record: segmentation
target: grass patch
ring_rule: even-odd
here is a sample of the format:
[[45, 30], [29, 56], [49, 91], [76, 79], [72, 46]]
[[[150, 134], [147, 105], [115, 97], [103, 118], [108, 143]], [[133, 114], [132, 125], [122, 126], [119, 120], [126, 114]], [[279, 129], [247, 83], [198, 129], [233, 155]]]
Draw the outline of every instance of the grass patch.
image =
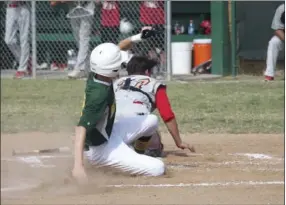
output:
[[[254, 80], [245, 82], [195, 82], [184, 84], [171, 82], [168, 86], [168, 93], [180, 127], [182, 132], [219, 133], [284, 133], [284, 81], [277, 81], [269, 83]], [[1, 129], [2, 133], [20, 132], [27, 131], [42, 131], [46, 132], [61, 131], [72, 131], [79, 118], [85, 85], [85, 81], [49, 80], [1, 80], [1, 89], [2, 93], [1, 108]], [[165, 129], [163, 125], [161, 129]]]

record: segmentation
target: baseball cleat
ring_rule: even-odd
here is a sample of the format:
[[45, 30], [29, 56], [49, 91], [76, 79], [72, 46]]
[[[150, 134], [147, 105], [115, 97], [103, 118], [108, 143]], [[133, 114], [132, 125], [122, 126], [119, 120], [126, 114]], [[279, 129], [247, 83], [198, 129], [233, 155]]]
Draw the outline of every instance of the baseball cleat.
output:
[[31, 76], [31, 73], [24, 71], [17, 71], [15, 74], [14, 78], [17, 79], [21, 79], [28, 76]]
[[273, 81], [274, 79], [274, 77], [270, 76], [265, 76], [265, 81]]
[[72, 79], [76, 79], [85, 77], [86, 75], [85, 71], [78, 70], [74, 70], [68, 74], [68, 78]]

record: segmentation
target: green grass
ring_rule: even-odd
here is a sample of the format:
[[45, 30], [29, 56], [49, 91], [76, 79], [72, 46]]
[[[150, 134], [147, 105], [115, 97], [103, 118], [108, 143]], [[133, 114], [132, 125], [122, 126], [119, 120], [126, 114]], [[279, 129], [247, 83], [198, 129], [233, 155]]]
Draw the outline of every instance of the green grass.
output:
[[[236, 82], [194, 82], [183, 84], [171, 82], [168, 86], [168, 93], [180, 127], [182, 132], [213, 133], [284, 133], [284, 81], [278, 81], [267, 83], [261, 81], [253, 80], [254, 81]], [[12, 80], [2, 80], [1, 120], [1, 133], [33, 131], [54, 132], [63, 131], [72, 131], [79, 118], [83, 97], [85, 82], [81, 81], [53, 80], [24, 80], [20, 81]]]

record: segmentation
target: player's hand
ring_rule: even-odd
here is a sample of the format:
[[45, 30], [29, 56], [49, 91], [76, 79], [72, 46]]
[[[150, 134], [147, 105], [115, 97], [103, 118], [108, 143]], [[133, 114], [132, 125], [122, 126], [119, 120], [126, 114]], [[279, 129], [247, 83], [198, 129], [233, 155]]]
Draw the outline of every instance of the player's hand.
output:
[[72, 175], [73, 177], [78, 183], [84, 185], [82, 184], [87, 184], [88, 180], [86, 173], [83, 167], [74, 167], [72, 171]]
[[176, 146], [179, 148], [185, 150], [183, 149], [187, 149], [192, 152], [195, 152], [195, 150], [194, 146], [189, 145], [188, 143], [183, 142], [178, 145]]
[[141, 30], [141, 38], [143, 39], [147, 39], [151, 37], [156, 35], [157, 33], [156, 31], [153, 27], [149, 26], [145, 26], [147, 27], [143, 27]]

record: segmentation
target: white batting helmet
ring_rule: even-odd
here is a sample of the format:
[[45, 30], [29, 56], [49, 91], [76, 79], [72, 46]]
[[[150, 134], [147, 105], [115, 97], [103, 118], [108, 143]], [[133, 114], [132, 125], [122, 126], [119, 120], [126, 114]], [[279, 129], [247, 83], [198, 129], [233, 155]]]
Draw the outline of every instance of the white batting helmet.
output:
[[112, 43], [103, 43], [94, 48], [93, 50], [90, 57], [90, 66], [91, 72], [107, 77], [113, 78], [117, 76], [120, 68], [121, 68], [122, 58], [120, 48], [116, 45]]

